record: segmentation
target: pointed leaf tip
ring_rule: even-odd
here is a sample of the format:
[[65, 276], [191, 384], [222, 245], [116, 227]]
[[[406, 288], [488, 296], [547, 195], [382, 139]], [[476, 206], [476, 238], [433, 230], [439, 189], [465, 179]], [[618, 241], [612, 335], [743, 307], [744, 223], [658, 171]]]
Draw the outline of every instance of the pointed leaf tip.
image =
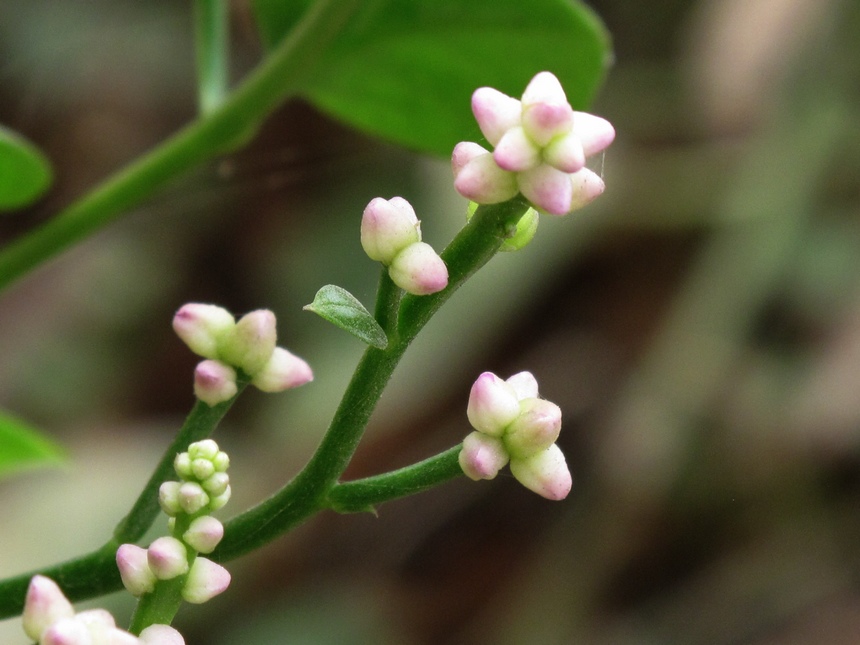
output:
[[348, 332], [363, 342], [378, 349], [385, 349], [388, 344], [388, 339], [383, 329], [357, 298], [345, 289], [335, 285], [326, 285], [318, 291], [312, 303], [303, 307], [304, 310], [311, 311], [340, 328]]

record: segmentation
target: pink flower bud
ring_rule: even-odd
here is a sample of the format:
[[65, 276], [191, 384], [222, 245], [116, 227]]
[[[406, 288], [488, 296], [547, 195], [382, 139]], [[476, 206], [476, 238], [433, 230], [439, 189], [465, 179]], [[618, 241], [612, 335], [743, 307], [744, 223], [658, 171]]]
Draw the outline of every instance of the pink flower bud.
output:
[[615, 140], [615, 129], [607, 119], [584, 112], [574, 112], [574, 123], [573, 128], [574, 132], [581, 142], [585, 156], [591, 156], [604, 150]]
[[178, 336], [184, 341], [193, 352], [206, 358], [217, 359], [219, 342], [231, 332], [235, 324], [233, 316], [223, 308], [206, 304], [190, 303], [181, 307], [175, 315], [173, 321], [173, 327]]
[[563, 215], [573, 210], [573, 186], [570, 175], [547, 164], [542, 164], [532, 169], [517, 174], [517, 180], [521, 193], [536, 207], [552, 215]]
[[528, 398], [520, 401], [520, 415], [508, 426], [503, 439], [506, 447], [512, 458], [521, 459], [545, 450], [557, 440], [561, 427], [561, 409], [555, 404], [540, 398]]
[[564, 98], [564, 102], [554, 103], [541, 102], [528, 105], [524, 105], [523, 111], [522, 126], [530, 140], [540, 148], [546, 147], [554, 139], [562, 137], [571, 131], [574, 123], [574, 111]]
[[74, 616], [74, 609], [55, 582], [49, 578], [37, 574], [30, 581], [26, 597], [23, 615], [23, 628], [27, 636], [34, 641], [39, 641], [44, 631], [55, 622], [65, 618], [70, 618]]
[[232, 367], [216, 360], [204, 360], [195, 367], [194, 382], [194, 391], [197, 398], [206, 403], [211, 407], [230, 399], [237, 393], [236, 372]]
[[522, 100], [523, 108], [526, 109], [536, 104], [560, 105], [564, 105], [568, 103], [563, 89], [559, 81], [555, 75], [550, 72], [545, 71], [537, 74], [528, 84], [522, 96]]
[[274, 314], [268, 310], [257, 310], [244, 315], [237, 323], [231, 335], [224, 340], [220, 346], [220, 356], [226, 363], [242, 369], [247, 375], [254, 376], [268, 362], [276, 345], [277, 338], [276, 327], [276, 320]]
[[533, 143], [531, 139], [527, 136], [523, 128], [518, 126], [507, 131], [497, 145], [493, 153], [493, 158], [500, 168], [507, 171], [520, 172], [537, 167], [541, 162], [541, 149]]
[[147, 550], [147, 559], [149, 567], [157, 578], [161, 580], [168, 580], [188, 572], [187, 549], [179, 539], [168, 536], [156, 539]]
[[64, 618], [53, 623], [44, 631], [39, 642], [42, 645], [90, 645], [92, 641], [89, 630], [85, 624], [72, 618]]
[[490, 372], [484, 372], [476, 380], [471, 389], [467, 410], [468, 419], [473, 428], [490, 436], [498, 437], [502, 435], [505, 429], [520, 414], [520, 406], [516, 392], [512, 386]]
[[139, 645], [139, 640], [131, 634], [123, 630], [117, 628], [113, 616], [107, 611], [103, 609], [91, 609], [76, 614], [75, 621], [84, 625], [88, 633], [89, 640], [84, 640], [85, 643], [95, 645], [99, 644], [120, 645]]
[[567, 173], [573, 173], [578, 171], [584, 167], [586, 162], [586, 155], [581, 140], [575, 132], [571, 132], [566, 135], [558, 138], [545, 147], [543, 151], [543, 159], [549, 165], [557, 169]]
[[303, 385], [313, 380], [313, 373], [307, 362], [281, 347], [276, 347], [270, 359], [262, 369], [254, 376], [252, 383], [260, 390], [266, 392], [277, 392]]
[[572, 186], [572, 194], [571, 198], [570, 211], [573, 211], [583, 207], [588, 204], [604, 192], [605, 186], [602, 178], [588, 168], [584, 168], [577, 172], [569, 175]]
[[158, 624], [152, 624], [140, 632], [139, 639], [141, 645], [185, 645], [184, 637], [174, 628], [168, 625]]
[[501, 440], [476, 431], [469, 434], [464, 440], [458, 459], [463, 472], [470, 478], [476, 481], [482, 479], [493, 479], [501, 468], [508, 462], [508, 455]]
[[209, 497], [198, 482], [185, 482], [180, 485], [178, 493], [178, 498], [180, 507], [185, 513], [192, 514], [196, 513], [208, 505], [210, 501]]
[[416, 295], [428, 295], [442, 290], [448, 285], [448, 273], [446, 265], [439, 255], [426, 243], [418, 242], [401, 251], [395, 258], [389, 268], [389, 275], [395, 284], [409, 293]]
[[478, 88], [473, 94], [471, 104], [473, 113], [483, 134], [491, 145], [495, 146], [506, 132], [511, 128], [520, 124], [522, 109], [520, 101], [489, 87]]
[[147, 550], [132, 544], [123, 544], [117, 549], [116, 560], [123, 584], [133, 596], [137, 597], [153, 591], [156, 581], [155, 575], [149, 567]]
[[229, 585], [231, 577], [228, 571], [223, 567], [203, 557], [197, 557], [194, 561], [182, 591], [182, 596], [185, 601], [194, 604], [200, 604], [223, 592]]
[[570, 491], [572, 484], [572, 479], [563, 454], [556, 444], [552, 444], [549, 448], [524, 459], [512, 459], [510, 463], [511, 472], [518, 481], [531, 490], [550, 500], [560, 500], [565, 498]]
[[467, 198], [480, 204], [493, 204], [506, 201], [516, 196], [519, 191], [516, 174], [501, 169], [494, 159], [493, 154], [485, 150], [476, 144], [468, 142], [458, 143], [452, 155], [452, 167], [455, 177], [454, 185], [458, 193]]
[[211, 516], [201, 516], [192, 521], [188, 529], [182, 536], [183, 540], [194, 549], [199, 552], [208, 554], [212, 552], [223, 537], [224, 531], [223, 523]]
[[389, 265], [397, 254], [408, 246], [421, 241], [420, 225], [412, 206], [403, 197], [393, 197], [390, 201], [377, 197], [372, 200], [364, 210], [361, 225], [361, 244], [367, 255], [373, 260]]

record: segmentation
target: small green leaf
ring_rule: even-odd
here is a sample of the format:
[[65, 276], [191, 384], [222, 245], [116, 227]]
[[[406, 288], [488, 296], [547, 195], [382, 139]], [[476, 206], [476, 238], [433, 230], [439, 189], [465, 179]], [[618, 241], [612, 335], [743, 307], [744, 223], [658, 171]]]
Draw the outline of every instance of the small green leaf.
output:
[[321, 317], [353, 335], [365, 343], [379, 349], [386, 349], [388, 342], [387, 336], [382, 328], [362, 304], [350, 293], [337, 285], [326, 285], [317, 292], [313, 302], [302, 309], [317, 313]]
[[64, 460], [63, 450], [53, 442], [25, 423], [5, 413], [0, 412], [0, 476], [6, 476], [13, 472], [30, 468], [61, 464]]
[[[570, 0], [373, 0], [364, 3], [344, 32], [327, 51], [301, 93], [322, 110], [355, 127], [416, 150], [449, 156], [455, 144], [464, 140], [482, 141], [482, 136], [470, 111], [471, 93], [480, 86], [489, 86], [519, 98], [531, 78], [540, 71], [552, 71], [559, 79], [573, 108], [584, 109], [595, 93], [610, 60], [609, 38], [598, 18], [582, 3]], [[254, 0], [254, 9], [265, 43], [272, 48], [297, 23], [310, 0]]]
[[29, 205], [42, 195], [50, 185], [52, 178], [52, 171], [49, 161], [34, 145], [13, 131], [0, 126], [0, 211], [17, 209]]

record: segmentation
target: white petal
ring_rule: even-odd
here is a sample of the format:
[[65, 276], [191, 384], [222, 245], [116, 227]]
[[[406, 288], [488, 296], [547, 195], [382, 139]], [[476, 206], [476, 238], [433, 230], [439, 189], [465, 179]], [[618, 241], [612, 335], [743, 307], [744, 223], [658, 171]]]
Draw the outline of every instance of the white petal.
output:
[[591, 156], [603, 150], [611, 144], [615, 137], [615, 130], [609, 121], [600, 117], [583, 112], [575, 112], [573, 130], [580, 140], [586, 157]]
[[517, 480], [529, 489], [550, 500], [561, 500], [567, 496], [572, 486], [572, 479], [563, 454], [556, 444], [552, 444], [548, 449], [526, 459], [512, 459], [510, 465], [512, 473]]
[[493, 153], [493, 158], [500, 168], [507, 171], [519, 172], [531, 169], [541, 164], [540, 150], [529, 138], [522, 127], [514, 127], [507, 131], [498, 143]]
[[544, 149], [543, 156], [545, 162], [557, 169], [567, 173], [572, 173], [576, 172], [585, 166], [586, 156], [581, 142], [578, 135], [573, 131], [567, 135], [559, 138], [553, 141]]
[[537, 208], [553, 215], [563, 215], [571, 211], [571, 201], [573, 193], [573, 186], [569, 175], [546, 164], [543, 164], [534, 169], [517, 175], [520, 190], [527, 199]]
[[550, 72], [543, 71], [536, 75], [527, 86], [522, 96], [522, 102], [524, 107], [537, 103], [564, 104], [568, 102], [562, 86], [556, 76]]
[[572, 188], [570, 211], [582, 208], [604, 192], [605, 186], [602, 178], [588, 168], [584, 168], [577, 172], [569, 175]]
[[518, 192], [516, 175], [500, 168], [496, 163], [491, 153], [487, 152], [473, 158], [461, 168], [455, 179], [454, 185], [457, 191], [463, 196], [479, 204], [493, 204], [506, 201], [514, 197]]

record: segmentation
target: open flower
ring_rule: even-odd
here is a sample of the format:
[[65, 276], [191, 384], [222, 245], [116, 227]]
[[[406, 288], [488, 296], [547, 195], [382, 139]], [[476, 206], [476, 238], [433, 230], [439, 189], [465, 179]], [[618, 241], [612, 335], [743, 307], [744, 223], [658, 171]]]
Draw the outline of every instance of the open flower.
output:
[[479, 375], [472, 388], [467, 408], [467, 416], [475, 431], [466, 437], [459, 455], [459, 463], [465, 474], [473, 480], [492, 479], [509, 461], [512, 474], [524, 486], [548, 499], [557, 500], [565, 498], [571, 489], [572, 481], [564, 456], [555, 443], [561, 427], [561, 411], [558, 406], [538, 397], [538, 384], [530, 372], [519, 372], [505, 381], [489, 371]]
[[614, 140], [615, 132], [611, 124], [603, 118], [573, 110], [557, 78], [551, 72], [541, 72], [531, 80], [520, 101], [491, 88], [479, 88], [472, 96], [472, 109], [482, 133], [495, 149], [491, 152], [472, 142], [459, 143], [455, 148], [452, 159], [456, 190], [476, 203], [500, 203], [521, 193], [538, 208], [550, 214], [562, 215], [584, 206], [604, 191], [602, 178], [584, 166], [587, 158], [604, 150]]

